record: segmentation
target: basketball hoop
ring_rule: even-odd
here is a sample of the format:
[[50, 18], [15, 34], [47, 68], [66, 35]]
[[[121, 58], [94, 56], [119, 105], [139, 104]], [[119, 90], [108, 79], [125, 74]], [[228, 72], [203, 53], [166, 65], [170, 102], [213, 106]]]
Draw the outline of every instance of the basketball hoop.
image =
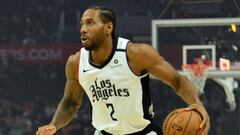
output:
[[205, 64], [185, 64], [187, 65], [183, 65], [182, 68], [186, 77], [191, 81], [196, 88], [198, 92], [199, 95], [203, 94], [205, 92], [203, 91], [207, 77], [207, 72], [210, 66]]

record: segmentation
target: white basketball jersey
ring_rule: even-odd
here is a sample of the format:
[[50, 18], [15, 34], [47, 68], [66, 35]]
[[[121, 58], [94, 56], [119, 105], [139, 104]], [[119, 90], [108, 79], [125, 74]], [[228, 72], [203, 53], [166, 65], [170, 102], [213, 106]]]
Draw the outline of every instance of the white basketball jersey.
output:
[[150, 124], [150, 120], [153, 116], [152, 107], [152, 103], [150, 99], [149, 84], [149, 79], [148, 74], [141, 76], [136, 76], [131, 70], [128, 64], [128, 60], [126, 51], [128, 42], [128, 40], [121, 38], [117, 38], [114, 45], [111, 55], [104, 65], [100, 66], [95, 65], [89, 62], [89, 57], [90, 53], [82, 47], [80, 54], [79, 77], [79, 83], [84, 89], [91, 103], [92, 107], [92, 123], [95, 128], [100, 131], [104, 130], [109, 133], [116, 135], [123, 134], [128, 134], [140, 131]]

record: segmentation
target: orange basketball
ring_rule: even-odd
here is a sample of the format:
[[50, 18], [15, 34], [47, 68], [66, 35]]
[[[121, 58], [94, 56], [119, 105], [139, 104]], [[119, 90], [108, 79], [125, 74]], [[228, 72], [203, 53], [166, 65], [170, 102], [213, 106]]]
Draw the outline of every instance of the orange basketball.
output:
[[202, 117], [201, 116], [197, 111], [193, 110], [182, 110], [185, 108], [181, 108], [173, 111], [168, 115], [164, 121], [163, 125], [163, 129], [164, 135], [201, 135], [200, 125], [202, 121]]

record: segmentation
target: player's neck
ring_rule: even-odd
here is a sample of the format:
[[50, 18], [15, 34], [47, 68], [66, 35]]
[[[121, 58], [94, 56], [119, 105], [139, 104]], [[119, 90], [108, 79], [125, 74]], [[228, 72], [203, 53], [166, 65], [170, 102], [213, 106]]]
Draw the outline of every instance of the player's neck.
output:
[[103, 41], [99, 48], [95, 49], [97, 50], [93, 50], [89, 53], [91, 53], [91, 57], [90, 59], [94, 64], [103, 65], [108, 58], [110, 57], [113, 47], [113, 39], [110, 37]]

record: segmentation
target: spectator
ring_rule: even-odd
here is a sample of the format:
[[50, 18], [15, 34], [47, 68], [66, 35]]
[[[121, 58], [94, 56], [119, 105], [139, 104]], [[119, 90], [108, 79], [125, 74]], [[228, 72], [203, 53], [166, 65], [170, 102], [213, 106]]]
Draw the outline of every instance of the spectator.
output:
[[28, 32], [27, 31], [26, 36], [23, 40], [22, 43], [22, 45], [36, 45], [37, 43], [35, 39], [36, 38], [32, 38], [34, 37]]

